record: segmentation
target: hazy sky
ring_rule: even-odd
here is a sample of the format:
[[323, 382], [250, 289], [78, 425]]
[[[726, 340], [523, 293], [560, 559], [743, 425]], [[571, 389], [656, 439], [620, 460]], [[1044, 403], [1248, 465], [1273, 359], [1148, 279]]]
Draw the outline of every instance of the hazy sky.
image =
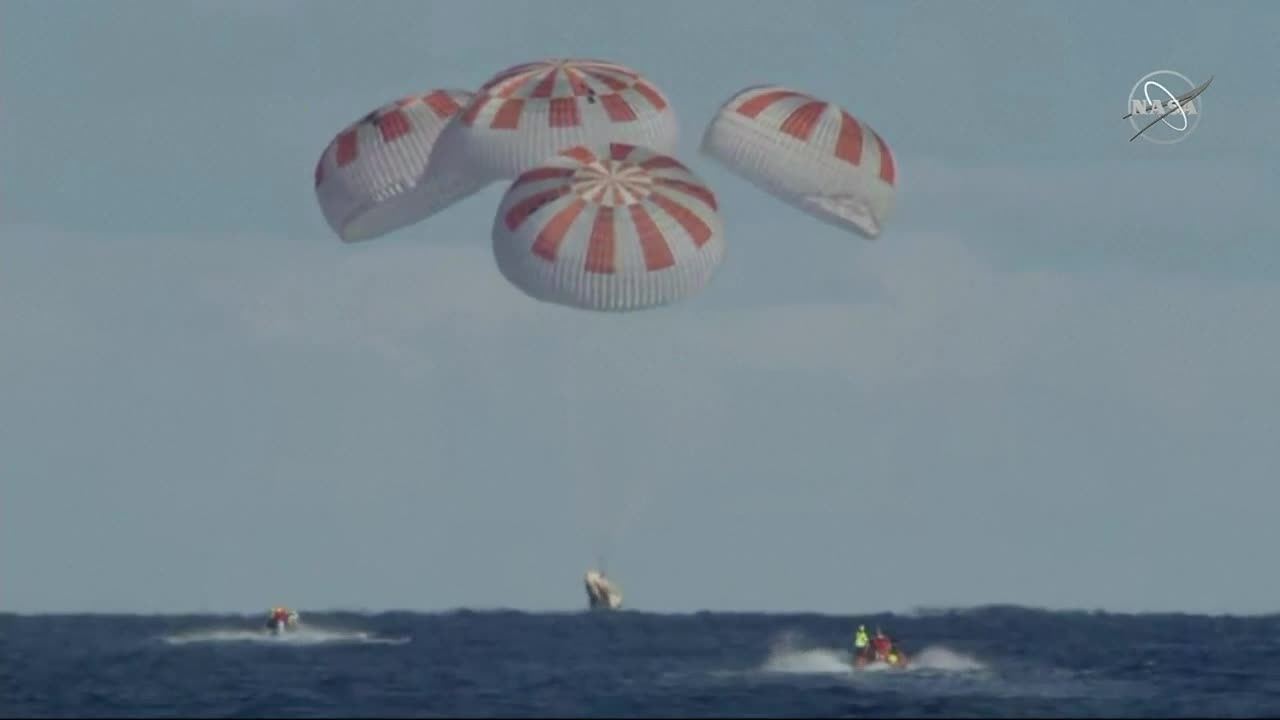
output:
[[[1277, 609], [1280, 487], [1280, 73], [1278, 2], [751, 2], [747, 0], [351, 2], [4, 1], [0, 16], [0, 611], [255, 611], [277, 602], [305, 608], [577, 610], [586, 604], [580, 577], [601, 552], [634, 609], [858, 612], [993, 603], [1120, 610], [1268, 611]], [[597, 56], [636, 67], [669, 94], [681, 123], [681, 156], [720, 196], [729, 249], [725, 266], [696, 300], [652, 312], [614, 317], [536, 303], [505, 282], [492, 261], [488, 231], [505, 185], [497, 185], [420, 224], [369, 244], [344, 247], [325, 225], [313, 195], [313, 164], [336, 131], [391, 98], [439, 87], [473, 88], [506, 66], [549, 56]], [[894, 147], [901, 177], [896, 214], [873, 244], [782, 205], [696, 152], [703, 128], [726, 97], [757, 82], [793, 85], [841, 103]], [[1196, 134], [1177, 146], [1134, 141], [1123, 111], [1133, 83], [1158, 68], [1213, 80]]]

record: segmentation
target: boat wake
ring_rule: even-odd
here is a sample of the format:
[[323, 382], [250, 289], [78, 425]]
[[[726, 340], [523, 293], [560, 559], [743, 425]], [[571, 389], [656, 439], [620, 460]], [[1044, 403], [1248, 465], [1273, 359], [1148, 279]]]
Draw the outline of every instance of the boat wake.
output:
[[382, 637], [363, 631], [347, 631], [302, 627], [295, 631], [277, 635], [264, 630], [226, 629], [214, 629], [182, 633], [164, 636], [163, 641], [172, 645], [183, 645], [197, 643], [248, 643], [270, 645], [314, 645], [337, 644], [400, 645], [410, 642], [409, 637]]
[[[847, 650], [808, 646], [795, 634], [785, 634], [773, 644], [769, 655], [761, 668], [764, 672], [798, 674], [848, 674], [853, 670], [851, 653]], [[928, 646], [915, 653], [908, 652], [908, 666], [902, 670], [877, 663], [858, 669], [858, 673], [895, 672], [969, 673], [988, 671], [987, 666], [975, 658], [949, 649], [944, 646]]]

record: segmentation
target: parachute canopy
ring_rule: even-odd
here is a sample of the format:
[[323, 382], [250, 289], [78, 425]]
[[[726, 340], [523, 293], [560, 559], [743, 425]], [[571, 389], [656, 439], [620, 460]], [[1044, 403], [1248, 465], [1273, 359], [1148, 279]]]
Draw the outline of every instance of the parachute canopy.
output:
[[824, 221], [872, 239], [879, 236], [893, 208], [896, 178], [894, 160], [889, 146], [876, 132], [839, 106], [787, 87], [771, 85], [746, 88], [723, 104], [703, 135], [702, 151], [734, 173], [788, 203]]
[[506, 191], [495, 218], [492, 232], [493, 250], [499, 269], [508, 280], [535, 299], [596, 311], [625, 311], [649, 308], [682, 300], [702, 290], [725, 257], [723, 226], [714, 193], [678, 160], [648, 148], [622, 143], [612, 143], [594, 148], [575, 145], [523, 173]]
[[630, 68], [606, 61], [583, 59], [549, 59], [511, 67], [488, 79], [468, 105], [442, 133], [440, 158], [432, 163], [432, 172], [479, 176], [491, 180], [512, 179], [564, 149], [575, 146], [598, 147], [610, 142], [628, 143], [667, 153], [674, 152], [679, 131], [671, 103], [655, 85]]
[[315, 190], [324, 218], [343, 242], [353, 242], [375, 238], [417, 222], [480, 190], [487, 184], [465, 174], [432, 179], [424, 178], [439, 135], [449, 121], [473, 95], [463, 90], [437, 89], [422, 95], [406, 97], [384, 105], [342, 131], [327, 146], [315, 167]]

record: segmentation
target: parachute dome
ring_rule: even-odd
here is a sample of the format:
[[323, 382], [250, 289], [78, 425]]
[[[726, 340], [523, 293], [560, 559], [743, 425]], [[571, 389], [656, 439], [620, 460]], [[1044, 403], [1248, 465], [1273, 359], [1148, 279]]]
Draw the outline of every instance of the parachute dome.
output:
[[714, 193], [676, 158], [646, 148], [613, 142], [596, 149], [579, 146], [568, 149], [523, 173], [507, 190], [494, 221], [492, 237], [494, 257], [504, 277], [535, 299], [596, 311], [627, 311], [656, 307], [689, 298], [704, 288], [725, 257], [723, 225]]
[[473, 175], [493, 180], [514, 178], [563, 150], [575, 146], [598, 147], [610, 142], [634, 144], [667, 154], [675, 151], [679, 129], [669, 99], [651, 82], [627, 66], [600, 60], [578, 59], [550, 59], [513, 66], [491, 77], [442, 133], [439, 160], [433, 160], [433, 173]]
[[778, 198], [830, 224], [872, 239], [879, 236], [893, 208], [897, 178], [893, 155], [888, 145], [875, 131], [839, 106], [790, 88], [770, 85], [747, 88], [725, 101], [704, 133], [702, 151], [731, 171]]
[[326, 221], [344, 243], [371, 239], [416, 223], [478, 191], [488, 184], [465, 174], [427, 180], [424, 176], [441, 132], [473, 95], [463, 90], [439, 89], [420, 95], [405, 97], [384, 105], [340, 132], [327, 146], [315, 168], [315, 194]]

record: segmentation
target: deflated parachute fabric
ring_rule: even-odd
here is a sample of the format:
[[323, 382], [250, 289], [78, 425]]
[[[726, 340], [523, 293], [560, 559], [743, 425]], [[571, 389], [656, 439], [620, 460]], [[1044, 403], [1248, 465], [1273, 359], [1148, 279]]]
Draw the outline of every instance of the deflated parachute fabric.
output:
[[458, 173], [435, 179], [424, 178], [441, 131], [472, 97], [470, 92], [452, 89], [436, 89], [422, 95], [409, 96], [384, 105], [340, 132], [322, 153], [315, 170], [315, 190], [324, 218], [344, 243], [373, 239], [417, 222], [482, 189], [487, 183], [474, 174]]
[[736, 94], [723, 104], [703, 135], [702, 151], [731, 171], [777, 197], [832, 225], [853, 231], [870, 240], [879, 236], [893, 208], [897, 178], [891, 148], [874, 130], [837, 105], [787, 87], [768, 85], [750, 87]]
[[611, 142], [633, 144], [665, 153], [675, 152], [678, 134], [677, 120], [669, 100], [654, 84], [630, 68], [615, 63], [586, 59], [549, 59], [511, 67], [490, 78], [442, 133], [438, 160], [433, 160], [431, 172], [443, 174], [476, 174], [492, 180], [511, 180], [570, 146], [598, 147]]
[[713, 191], [674, 157], [626, 143], [612, 143], [594, 148], [572, 147], [528, 170], [512, 183], [502, 200], [493, 224], [493, 251], [500, 271], [510, 282], [535, 299], [595, 311], [628, 311], [650, 308], [687, 299], [702, 290], [726, 256], [723, 226]]

